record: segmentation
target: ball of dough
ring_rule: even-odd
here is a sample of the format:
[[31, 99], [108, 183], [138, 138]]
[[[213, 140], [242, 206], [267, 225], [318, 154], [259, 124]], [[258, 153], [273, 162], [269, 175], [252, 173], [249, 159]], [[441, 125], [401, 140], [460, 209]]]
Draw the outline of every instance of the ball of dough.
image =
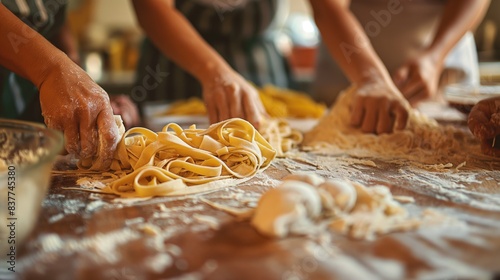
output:
[[339, 211], [344, 212], [348, 212], [352, 210], [356, 203], [357, 197], [357, 193], [355, 188], [351, 182], [349, 181], [337, 179], [329, 179], [323, 183], [318, 186], [321, 195], [323, 206], [325, 210], [331, 213], [336, 213]]
[[308, 228], [314, 218], [318, 217], [321, 212], [321, 200], [318, 193], [315, 188], [303, 182], [290, 180], [284, 182], [279, 186], [264, 193], [260, 199], [251, 223], [261, 234], [274, 237], [282, 237], [286, 236], [291, 232], [304, 228]]
[[323, 177], [313, 173], [305, 173], [301, 174], [290, 174], [283, 178], [284, 181], [291, 180], [300, 181], [308, 184], [312, 186], [317, 186], [325, 181]]

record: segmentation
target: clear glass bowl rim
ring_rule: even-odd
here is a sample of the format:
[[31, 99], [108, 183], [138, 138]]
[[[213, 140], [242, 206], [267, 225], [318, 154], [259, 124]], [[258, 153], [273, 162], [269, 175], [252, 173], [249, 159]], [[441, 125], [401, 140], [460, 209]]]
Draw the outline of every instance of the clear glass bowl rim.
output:
[[[21, 166], [17, 168], [19, 172], [24, 172], [35, 169], [39, 167], [52, 162], [58, 154], [62, 151], [64, 142], [62, 132], [49, 128], [42, 124], [33, 122], [0, 118], [0, 128], [12, 128], [24, 130], [42, 134], [50, 139], [50, 148], [49, 152], [41, 157], [38, 161], [34, 163]], [[5, 176], [8, 174], [0, 174], [0, 178]]]

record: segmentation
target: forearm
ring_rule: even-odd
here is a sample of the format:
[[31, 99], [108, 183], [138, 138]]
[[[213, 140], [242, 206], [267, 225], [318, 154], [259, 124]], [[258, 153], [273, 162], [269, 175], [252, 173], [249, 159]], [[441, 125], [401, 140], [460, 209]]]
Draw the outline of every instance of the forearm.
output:
[[139, 23], [149, 37], [162, 52], [176, 63], [201, 81], [209, 79], [211, 74], [231, 69], [228, 65], [217, 52], [210, 47], [183, 16], [175, 8], [172, 1], [164, 0], [133, 0], [134, 5]]
[[324, 0], [310, 0], [316, 23], [322, 35], [323, 40], [330, 52], [351, 82], [359, 84], [367, 81], [378, 80], [390, 81], [391, 79], [389, 74], [382, 62], [374, 50], [367, 36], [359, 22], [350, 11], [348, 1]]
[[449, 0], [445, 6], [441, 20], [433, 40], [432, 42], [425, 51], [426, 52], [434, 56], [437, 61], [442, 61], [456, 44], [464, 35], [467, 32], [475, 29], [482, 19], [489, 5], [490, 0]]
[[54, 45], [62, 51], [74, 62], [80, 66], [80, 61], [78, 44], [76, 39], [73, 35], [70, 28], [68, 21], [66, 21], [55, 36], [51, 40]]
[[64, 54], [56, 48], [42, 36], [25, 24], [7, 9], [4, 5], [0, 4], [0, 17], [2, 20], [2, 24], [0, 24], [0, 64], [10, 70], [26, 78], [39, 88], [45, 77], [52, 67], [61, 63], [61, 61], [68, 58]]

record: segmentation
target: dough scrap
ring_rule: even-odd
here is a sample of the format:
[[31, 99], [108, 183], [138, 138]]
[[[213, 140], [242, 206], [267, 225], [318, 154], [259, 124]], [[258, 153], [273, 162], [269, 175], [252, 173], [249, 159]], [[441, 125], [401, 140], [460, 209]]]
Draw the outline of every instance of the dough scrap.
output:
[[[395, 200], [387, 187], [379, 185], [368, 187], [356, 182], [340, 179], [329, 179], [315, 186], [306, 183], [310, 178], [304, 175], [298, 176], [291, 175], [292, 180], [284, 180], [281, 185], [269, 190], [262, 195], [252, 218], [251, 223], [259, 233], [271, 237], [281, 238], [293, 234], [302, 234], [312, 230], [315, 223], [328, 224], [331, 229], [339, 233], [358, 239], [373, 239], [376, 235], [395, 231], [408, 230], [416, 228], [421, 225], [421, 219], [410, 218], [407, 211]], [[305, 180], [298, 181], [297, 178]]]
[[254, 213], [251, 223], [261, 234], [279, 238], [284, 237], [293, 232], [301, 231], [305, 228], [310, 228], [313, 219], [319, 216], [321, 209], [321, 203], [319, 195], [315, 189], [310, 185], [300, 181], [285, 181], [279, 186], [269, 190], [262, 196]]
[[348, 212], [352, 210], [357, 200], [357, 194], [356, 189], [353, 184], [345, 180], [335, 179], [330, 179], [317, 186], [321, 195], [324, 209], [332, 214], [336, 214], [342, 212]]

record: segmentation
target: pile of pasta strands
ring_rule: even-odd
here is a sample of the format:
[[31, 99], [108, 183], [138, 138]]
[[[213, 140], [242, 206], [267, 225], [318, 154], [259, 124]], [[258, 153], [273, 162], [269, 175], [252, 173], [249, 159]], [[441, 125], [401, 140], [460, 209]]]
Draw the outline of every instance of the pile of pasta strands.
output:
[[288, 123], [285, 119], [273, 118], [268, 118], [262, 122], [261, 126], [259, 129], [259, 131], [262, 135], [277, 152], [276, 157], [285, 157], [286, 153], [296, 148], [300, 145], [303, 140], [303, 134], [299, 131], [290, 127]]
[[[204, 190], [189, 190], [199, 185], [223, 179], [235, 178], [239, 179], [252, 177], [260, 170], [265, 169], [276, 156], [276, 151], [250, 123], [242, 119], [234, 118], [214, 124], [206, 129], [197, 129], [194, 124], [186, 130], [174, 123], [167, 124], [160, 132], [156, 133], [148, 129], [139, 127], [130, 129], [124, 133], [118, 145], [111, 168], [114, 172], [114, 177], [101, 192], [110, 193], [126, 197], [173, 196], [199, 192]], [[78, 165], [79, 169], [93, 170], [93, 159], [85, 159], [80, 161]]]

